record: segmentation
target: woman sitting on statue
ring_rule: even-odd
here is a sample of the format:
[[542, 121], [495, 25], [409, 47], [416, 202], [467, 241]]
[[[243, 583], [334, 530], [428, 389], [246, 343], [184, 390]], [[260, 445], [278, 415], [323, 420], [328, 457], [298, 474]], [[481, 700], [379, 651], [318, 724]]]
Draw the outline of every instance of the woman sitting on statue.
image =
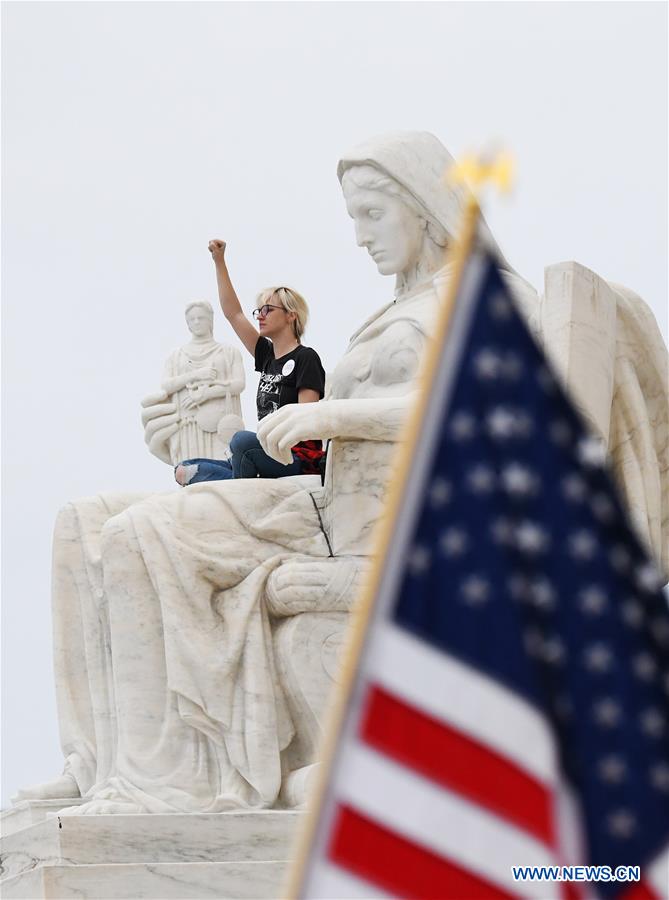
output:
[[[308, 316], [308, 307], [304, 298], [296, 291], [283, 286], [264, 289], [259, 295], [253, 315], [258, 322], [259, 334], [245, 316], [231, 281], [225, 261], [225, 241], [214, 240], [209, 243], [209, 249], [215, 262], [220, 302], [224, 314], [245, 347], [254, 357], [256, 371], [261, 373], [257, 396], [258, 421], [287, 404], [318, 402], [324, 395], [325, 373], [317, 352], [301, 343]], [[284, 464], [270, 457], [261, 446], [255, 432], [241, 431], [235, 434], [230, 442], [231, 460], [187, 459], [175, 467], [175, 479], [183, 486], [200, 482], [242, 478], [274, 478], [304, 474], [318, 474], [324, 453], [320, 440], [301, 441], [291, 448], [292, 462]]]

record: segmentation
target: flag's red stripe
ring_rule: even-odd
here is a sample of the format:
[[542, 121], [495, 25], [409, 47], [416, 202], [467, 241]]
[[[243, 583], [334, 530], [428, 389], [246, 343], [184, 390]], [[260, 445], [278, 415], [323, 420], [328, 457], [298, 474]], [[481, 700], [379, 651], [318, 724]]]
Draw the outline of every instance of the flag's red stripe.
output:
[[513, 763], [460, 732], [414, 708], [376, 686], [371, 686], [361, 725], [361, 735], [365, 742], [405, 765], [462, 795], [538, 837], [550, 846], [554, 844], [552, 793]]
[[437, 898], [445, 900], [512, 900], [514, 896], [455, 864], [391, 831], [346, 806], [339, 806], [327, 853], [331, 861], [398, 897], [423, 898]]
[[632, 883], [631, 886], [624, 890], [620, 896], [620, 900], [664, 900], [647, 883], [642, 880], [641, 881]]

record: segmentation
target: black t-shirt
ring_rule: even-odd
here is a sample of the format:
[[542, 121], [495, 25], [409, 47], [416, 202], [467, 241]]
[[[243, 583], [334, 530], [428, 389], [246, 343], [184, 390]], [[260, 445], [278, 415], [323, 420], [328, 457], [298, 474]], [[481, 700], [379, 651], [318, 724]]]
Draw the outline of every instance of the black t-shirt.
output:
[[297, 403], [299, 390], [304, 388], [316, 391], [321, 399], [324, 395], [325, 373], [317, 352], [311, 348], [299, 345], [292, 351], [276, 360], [273, 346], [269, 338], [259, 337], [255, 347], [255, 370], [261, 373], [257, 396], [257, 411], [259, 420], [279, 408], [292, 403]]

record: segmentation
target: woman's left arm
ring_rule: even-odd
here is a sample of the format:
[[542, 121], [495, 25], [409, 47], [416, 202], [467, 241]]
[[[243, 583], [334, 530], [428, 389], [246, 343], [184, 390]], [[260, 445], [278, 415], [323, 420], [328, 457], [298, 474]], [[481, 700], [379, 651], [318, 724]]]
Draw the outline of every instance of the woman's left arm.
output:
[[312, 389], [308, 388], [301, 388], [298, 393], [298, 403], [312, 403], [319, 402], [320, 396], [318, 392]]

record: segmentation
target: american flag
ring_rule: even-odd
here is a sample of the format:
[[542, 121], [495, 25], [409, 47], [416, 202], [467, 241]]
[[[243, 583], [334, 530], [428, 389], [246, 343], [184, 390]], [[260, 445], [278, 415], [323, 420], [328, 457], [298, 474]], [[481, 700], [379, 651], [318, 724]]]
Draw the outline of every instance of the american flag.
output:
[[[528, 331], [489, 256], [476, 251], [465, 265], [448, 334], [436, 369], [377, 588], [374, 604], [297, 894], [306, 898], [399, 896], [440, 898], [583, 897], [667, 898], [669, 834], [669, 613], [660, 575], [632, 530], [608, 474], [602, 443], [587, 430]], [[576, 883], [515, 881], [511, 866], [571, 865], [641, 866], [641, 882]]]

